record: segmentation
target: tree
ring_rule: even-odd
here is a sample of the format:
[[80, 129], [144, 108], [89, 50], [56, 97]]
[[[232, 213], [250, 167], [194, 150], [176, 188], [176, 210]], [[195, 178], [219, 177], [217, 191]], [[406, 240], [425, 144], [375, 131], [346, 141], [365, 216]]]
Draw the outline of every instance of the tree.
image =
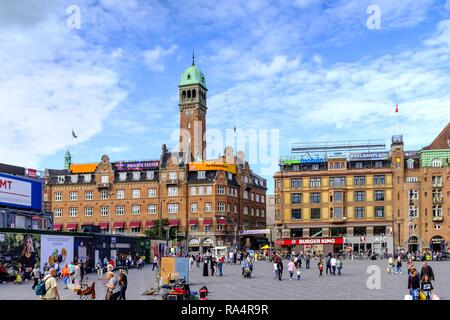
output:
[[[164, 227], [169, 225], [169, 220], [167, 219], [157, 219], [159, 220], [154, 220], [155, 223], [153, 227], [145, 231], [146, 236], [150, 238], [150, 239], [154, 239], [165, 240], [166, 238], [166, 232], [167, 232], [164, 228]], [[175, 239], [176, 237], [177, 228], [176, 228], [171, 227], [169, 233], [169, 239]], [[162, 229], [161, 238], [160, 235], [160, 227]]]

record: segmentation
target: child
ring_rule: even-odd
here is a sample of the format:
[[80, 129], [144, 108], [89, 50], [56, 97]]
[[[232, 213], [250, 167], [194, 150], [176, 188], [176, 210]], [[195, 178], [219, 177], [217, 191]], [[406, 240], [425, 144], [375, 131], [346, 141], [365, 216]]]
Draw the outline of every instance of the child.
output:
[[21, 285], [22, 283], [22, 269], [19, 263], [18, 271], [15, 282], [16, 284]]
[[324, 268], [323, 263], [323, 262], [321, 259], [318, 264], [319, 272], [319, 276], [322, 277], [323, 275], [323, 266]]
[[296, 269], [297, 279], [300, 280], [301, 276], [301, 272], [299, 267]]
[[33, 291], [37, 285], [41, 277], [41, 273], [38, 264], [35, 264], [34, 268], [31, 273], [34, 279], [34, 283], [32, 287]]
[[276, 262], [273, 264], [274, 275], [274, 279], [277, 279], [278, 275], [278, 266]]
[[421, 289], [426, 295], [426, 299], [429, 300], [431, 299], [431, 292], [433, 289], [433, 287], [431, 283], [430, 278], [428, 274], [425, 274], [422, 278], [421, 285]]

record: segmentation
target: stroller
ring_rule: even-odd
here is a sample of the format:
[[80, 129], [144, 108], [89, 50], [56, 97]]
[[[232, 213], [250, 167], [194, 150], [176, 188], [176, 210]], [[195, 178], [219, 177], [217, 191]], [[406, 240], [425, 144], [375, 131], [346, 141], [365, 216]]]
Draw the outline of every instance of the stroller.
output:
[[91, 286], [84, 289], [81, 289], [77, 291], [77, 295], [81, 296], [80, 297], [80, 300], [94, 300], [96, 299], [95, 286], [95, 282], [93, 282]]

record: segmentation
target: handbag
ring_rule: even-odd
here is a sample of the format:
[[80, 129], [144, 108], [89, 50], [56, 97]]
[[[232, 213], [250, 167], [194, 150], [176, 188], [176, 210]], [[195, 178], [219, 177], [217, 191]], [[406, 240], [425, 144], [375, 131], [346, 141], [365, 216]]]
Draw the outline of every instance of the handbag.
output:
[[105, 297], [105, 300], [112, 300], [113, 293], [112, 290], [107, 290]]

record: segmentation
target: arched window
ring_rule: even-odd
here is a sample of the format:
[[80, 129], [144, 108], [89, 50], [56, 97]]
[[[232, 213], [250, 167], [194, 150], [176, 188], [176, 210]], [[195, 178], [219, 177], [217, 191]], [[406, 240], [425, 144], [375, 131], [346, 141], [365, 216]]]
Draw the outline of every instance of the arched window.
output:
[[183, 100], [186, 99], [186, 91], [183, 91], [182, 94], [182, 98]]
[[432, 167], [437, 168], [442, 167], [442, 161], [439, 159], [433, 159], [432, 164], [431, 163]]
[[196, 91], [195, 88], [192, 92], [192, 98], [196, 98]]
[[189, 89], [187, 92], [187, 97], [188, 99], [191, 98], [191, 92]]

